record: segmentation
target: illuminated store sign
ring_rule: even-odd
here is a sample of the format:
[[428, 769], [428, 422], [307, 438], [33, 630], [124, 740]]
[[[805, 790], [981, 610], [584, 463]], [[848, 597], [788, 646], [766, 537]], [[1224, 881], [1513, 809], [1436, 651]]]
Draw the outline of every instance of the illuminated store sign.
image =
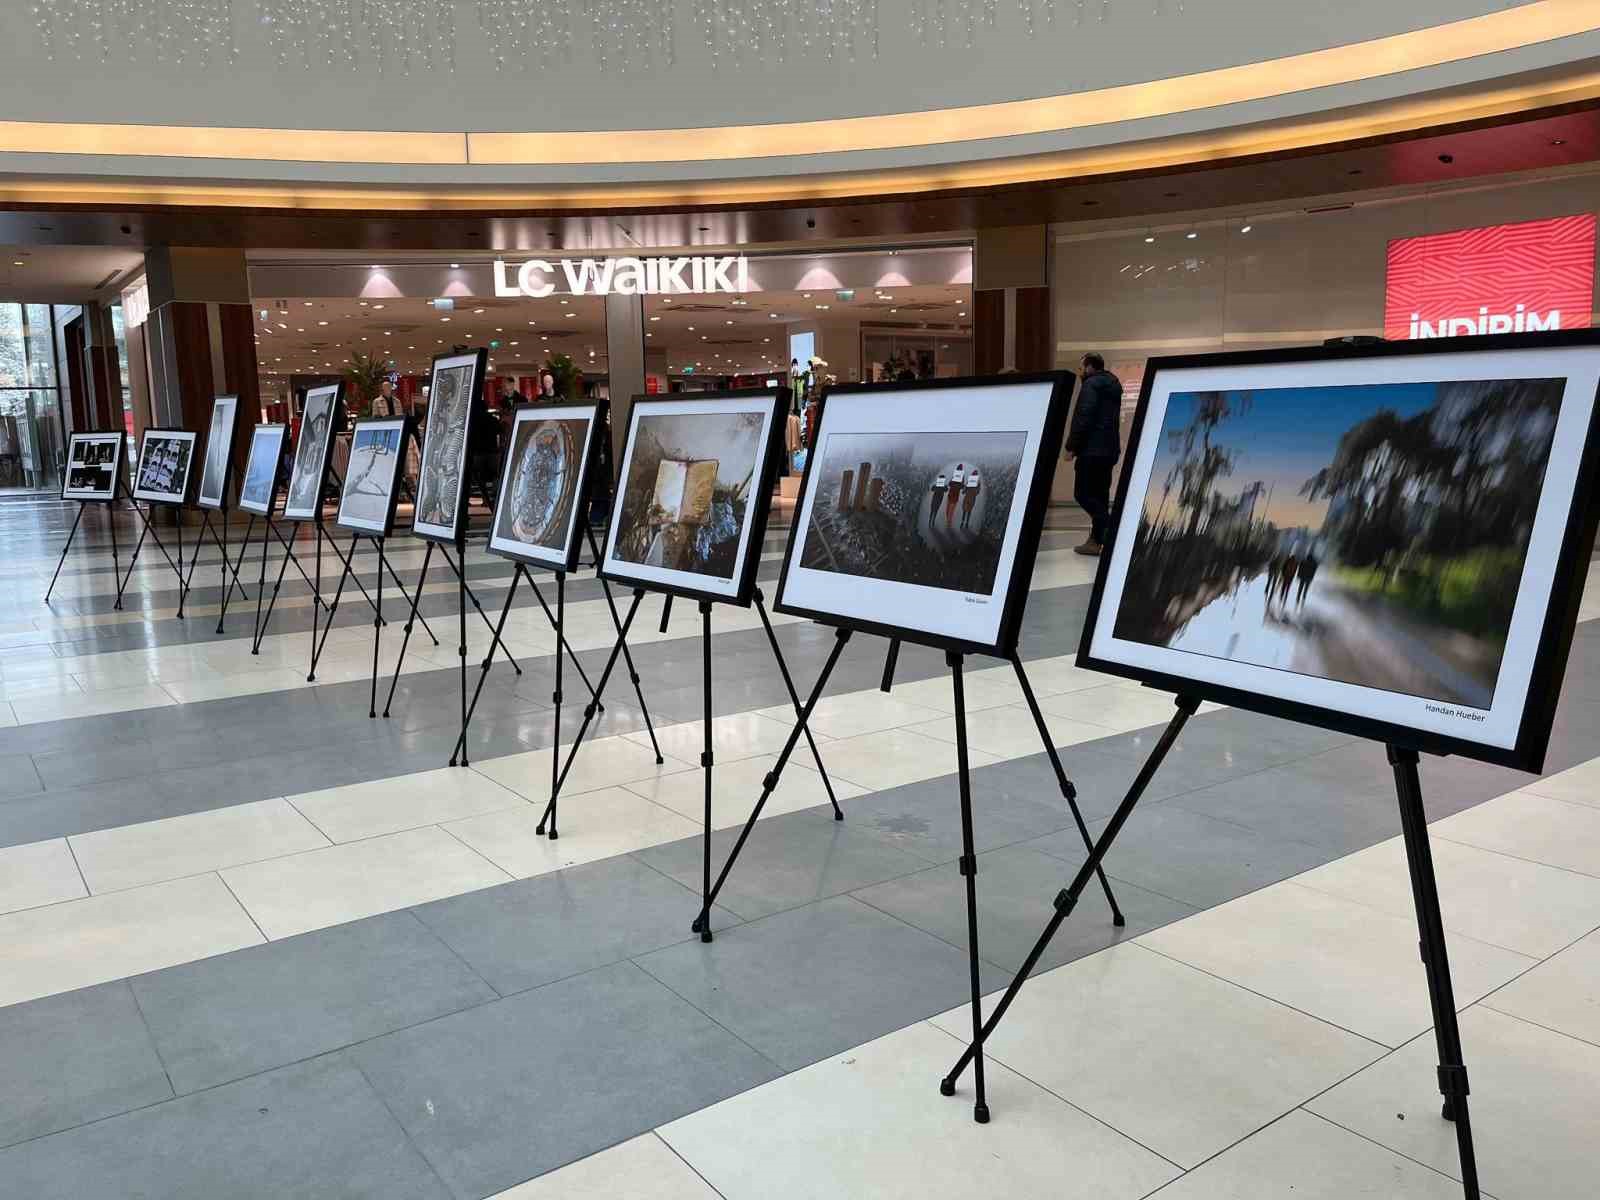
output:
[[503, 259], [493, 263], [496, 296], [544, 298], [557, 290], [557, 282], [565, 282], [567, 292], [576, 295], [666, 295], [708, 293], [738, 294], [749, 289], [747, 259], [742, 256], [685, 256], [650, 258], [626, 257], [595, 259], [528, 260], [513, 270]]
[[1593, 213], [1463, 230], [1396, 240], [1388, 246], [1384, 337], [1398, 340], [1588, 327], [1592, 322], [1597, 221]]

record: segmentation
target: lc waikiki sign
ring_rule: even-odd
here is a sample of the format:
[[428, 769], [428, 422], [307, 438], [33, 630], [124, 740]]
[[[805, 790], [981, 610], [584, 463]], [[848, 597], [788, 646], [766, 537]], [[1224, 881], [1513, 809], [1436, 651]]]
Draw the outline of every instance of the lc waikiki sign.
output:
[[557, 281], [565, 282], [567, 291], [575, 295], [666, 295], [708, 293], [741, 293], [748, 290], [748, 265], [745, 256], [624, 257], [593, 259], [528, 260], [512, 271], [502, 259], [494, 262], [495, 293], [499, 297], [547, 297], [557, 290]]
[[1592, 213], [1573, 216], [1469, 229], [1392, 241], [1388, 246], [1384, 337], [1397, 340], [1589, 327], [1594, 297], [1596, 218]]

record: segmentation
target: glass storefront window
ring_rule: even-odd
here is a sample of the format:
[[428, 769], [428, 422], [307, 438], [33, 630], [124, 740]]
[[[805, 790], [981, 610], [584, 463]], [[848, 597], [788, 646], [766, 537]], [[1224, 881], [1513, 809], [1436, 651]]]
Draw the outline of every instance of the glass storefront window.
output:
[[51, 489], [59, 487], [64, 442], [53, 341], [53, 313], [50, 305], [0, 304], [0, 488]]
[[861, 332], [861, 359], [863, 366], [863, 378], [870, 382], [892, 381], [906, 374], [917, 379], [943, 378], [971, 374], [972, 346], [970, 333], [933, 330], [911, 332], [875, 330], [864, 327]]

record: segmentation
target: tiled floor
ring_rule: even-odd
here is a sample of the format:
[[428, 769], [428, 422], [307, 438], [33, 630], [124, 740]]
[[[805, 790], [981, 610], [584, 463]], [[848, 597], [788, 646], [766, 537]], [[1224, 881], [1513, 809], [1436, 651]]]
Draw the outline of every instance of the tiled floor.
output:
[[[554, 636], [526, 586], [504, 627], [520, 676], [499, 661], [486, 677], [463, 769], [445, 767], [458, 733], [455, 584], [435, 571], [421, 601], [441, 644], [414, 630], [389, 718], [368, 718], [372, 610], [347, 590], [314, 683], [306, 681], [314, 597], [290, 569], [260, 654], [250, 653], [258, 558], [219, 635], [216, 551], [207, 549], [181, 622], [171, 570], [142, 559], [118, 613], [108, 544], [99, 533], [73, 551], [48, 610], [40, 602], [72, 512], [57, 505], [0, 510], [7, 587], [0, 599], [0, 1175], [9, 1196], [727, 1197], [968, 1196], [1428, 1198], [1458, 1195], [1453, 1132], [1439, 1120], [1427, 1007], [1393, 800], [1379, 750], [1315, 730], [1210, 707], [1193, 720], [1106, 864], [1128, 925], [1118, 930], [1092, 888], [989, 1045], [990, 1126], [971, 1122], [970, 1077], [952, 1102], [934, 1087], [970, 1031], [951, 686], [940, 654], [907, 646], [892, 695], [878, 691], [884, 643], [853, 639], [813, 720], [818, 750], [846, 819], [834, 822], [818, 766], [801, 741], [712, 914], [712, 945], [689, 934], [702, 880], [703, 731], [696, 622], [647, 599], [629, 637], [663, 762], [621, 667], [564, 785], [558, 842], [535, 832], [552, 780]], [[1600, 627], [1580, 625], [1545, 779], [1432, 759], [1423, 772], [1487, 1190], [1498, 1198], [1592, 1196], [1600, 1039]], [[985, 988], [1000, 988], [1019, 966], [1083, 849], [1011, 666], [970, 662], [965, 677], [976, 824], [981, 966]], [[1023, 647], [1028, 676], [1093, 832], [1102, 827], [1172, 710], [1170, 699], [1072, 665], [1092, 571], [1057, 518], [1035, 572]], [[792, 708], [755, 613], [716, 612], [711, 853], [721, 865], [792, 728]], [[595, 680], [614, 636], [606, 595], [586, 570], [567, 585], [567, 636]], [[833, 644], [831, 632], [775, 615], [778, 643], [803, 688]], [[510, 567], [473, 550], [468, 575], [487, 610], [503, 603]], [[387, 587], [379, 711], [405, 634], [393, 586]], [[588, 691], [569, 662], [561, 743], [575, 737]], [[412, 588], [425, 552], [398, 539], [387, 556]], [[472, 613], [467, 649], [474, 684], [490, 639]], [[774, 578], [781, 531], [764, 545], [763, 580]]]

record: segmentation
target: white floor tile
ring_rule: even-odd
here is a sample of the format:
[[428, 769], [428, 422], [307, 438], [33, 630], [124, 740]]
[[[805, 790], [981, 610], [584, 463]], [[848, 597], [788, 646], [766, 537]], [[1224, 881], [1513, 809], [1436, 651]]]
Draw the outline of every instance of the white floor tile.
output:
[[1460, 1183], [1311, 1114], [1297, 1109], [1154, 1194], [1153, 1200], [1354, 1200], [1461, 1200]]
[[0, 728], [16, 727], [20, 722], [15, 707], [12, 702], [0, 701]]
[[[1587, 1200], [1595, 1195], [1595, 1113], [1600, 1110], [1600, 1049], [1476, 1005], [1461, 1016], [1463, 1052], [1470, 1080], [1470, 1112], [1481, 1185], [1499, 1200]], [[1441, 1118], [1436, 1075], [1437, 1051], [1431, 1031], [1306, 1106], [1312, 1111], [1412, 1159], [1460, 1178], [1455, 1126]]]
[[[1446, 930], [1537, 958], [1549, 956], [1600, 925], [1600, 879], [1436, 837], [1430, 839]], [[1402, 918], [1414, 917], [1414, 905], [1403, 841], [1397, 837], [1295, 877], [1297, 884], [1375, 907]]]
[[1520, 790], [1538, 795], [1592, 807], [1600, 808], [1600, 758], [1595, 758], [1559, 773], [1542, 777]]
[[[1009, 667], [1002, 670], [968, 671], [963, 680], [965, 705], [969, 713], [1025, 701]], [[894, 698], [943, 713], [953, 714], [955, 710], [952, 680], [948, 673], [909, 683], [895, 683], [891, 694]]]
[[620, 1144], [489, 1198], [489, 1200], [569, 1200], [574, 1197], [591, 1197], [602, 1200], [718, 1200], [718, 1194], [652, 1132]]
[[530, 801], [472, 769], [444, 767], [400, 776], [294, 795], [287, 800], [336, 844], [459, 819], [508, 808], [527, 807]]
[[94, 896], [0, 916], [0, 946], [4, 947], [6, 969], [0, 973], [0, 1007], [232, 951], [262, 942], [261, 934], [216, 875], [212, 874], [155, 884], [107, 896]]
[[92, 892], [100, 894], [327, 846], [329, 841], [284, 799], [272, 799], [71, 836], [70, 842]]
[[1053, 1200], [1133, 1200], [1178, 1174], [1172, 1165], [998, 1064], [987, 1076], [992, 1123], [975, 1124], [969, 1085], [952, 1098], [940, 1098], [935, 1083], [961, 1044], [923, 1022], [810, 1066], [664, 1126], [658, 1133], [727, 1200], [841, 1200], [846, 1197], [892, 1200], [987, 1197], [1049, 1197]]
[[0, 848], [0, 914], [77, 898], [88, 894], [65, 839], [58, 839]]
[[[1025, 705], [1010, 705], [968, 712], [967, 729], [969, 746], [1006, 758], [1020, 757], [1043, 752], [1044, 746], [1032, 715]], [[1105, 727], [1048, 714], [1044, 717], [1054, 746], [1062, 747], [1107, 737], [1113, 732]], [[908, 726], [907, 730], [954, 743], [956, 739], [955, 720], [952, 716]]]
[[[796, 721], [792, 713], [787, 721], [765, 717], [754, 711], [713, 718], [713, 747], [717, 764], [758, 756], [774, 760], [781, 751]], [[703, 721], [696, 720], [677, 724], [657, 726], [655, 730], [656, 740], [664, 754], [687, 763], [697, 763], [704, 748]], [[643, 729], [623, 735], [643, 747], [651, 746], [649, 733]], [[813, 735], [820, 744], [826, 736], [813, 729]], [[804, 750], [805, 742], [802, 737], [799, 746]]]
[[[1099, 672], [1082, 669], [1075, 665], [1075, 655], [1064, 655], [1032, 660], [1024, 659], [1024, 669], [1037, 699], [1107, 685], [1116, 681], [1112, 677]], [[975, 673], [975, 678], [984, 679], [993, 674], [1003, 674], [1014, 679], [1014, 669], [1005, 667]]]
[[[665, 763], [657, 764], [648, 743], [642, 746], [624, 735], [587, 740], [580, 746], [562, 788], [563, 798], [581, 792], [649, 779], [691, 768], [692, 763], [664, 753]], [[550, 798], [553, 751], [544, 749], [474, 762], [473, 767], [487, 777], [542, 805]], [[570, 752], [570, 745], [559, 747], [563, 765]]]
[[176, 703], [173, 697], [159, 686], [100, 689], [80, 695], [64, 695], [53, 697], [36, 696], [14, 704], [17, 722], [23, 724], [78, 718], [146, 708], [170, 706]]
[[[743, 825], [760, 796], [765, 777], [775, 764], [773, 758], [763, 757], [716, 763], [713, 773], [713, 829]], [[780, 777], [778, 787], [762, 810], [763, 818], [829, 803], [821, 776], [813, 769], [809, 750], [802, 741]], [[625, 785], [628, 789], [699, 824], [704, 820], [704, 785], [702, 772], [698, 769]], [[865, 793], [862, 789], [842, 779], [832, 779], [834, 792], [843, 807], [845, 801]], [[828, 762], [828, 742], [818, 742], [825, 766]]]
[[1176, 711], [1173, 696], [1152, 690], [1128, 687], [1119, 682], [1051, 696], [1040, 700], [1041, 708], [1049, 714], [1067, 719], [1120, 731], [1167, 723]]
[[451, 823], [445, 829], [512, 876], [529, 877], [701, 833], [702, 826], [618, 786], [562, 797], [558, 812], [559, 838], [553, 841], [535, 831], [544, 810], [544, 802]]
[[222, 877], [268, 936], [276, 939], [506, 882], [505, 873], [439, 828], [432, 827], [387, 835], [225, 870]]
[[[875, 791], [953, 773], [958, 769], [955, 743], [900, 729], [890, 729], [861, 735], [829, 743], [823, 752], [830, 778], [845, 780], [865, 789]], [[999, 757], [969, 746], [969, 766], [981, 766], [1000, 761]]]
[[[989, 1055], [1172, 1161], [1191, 1168], [1379, 1057], [1385, 1048], [1135, 945], [1122, 945], [1043, 974], [1028, 983], [987, 1044]], [[934, 1022], [963, 1041], [970, 1040], [970, 1011], [964, 1007], [936, 1017]]]
[[[872, 732], [890, 729], [932, 719], [939, 715], [940, 710], [908, 702], [893, 695], [885, 695], [876, 688], [863, 691], [823, 697], [813, 709], [809, 727], [833, 738], [849, 738]], [[792, 706], [785, 705], [761, 710], [761, 714], [779, 722], [795, 720]]]
[[75, 678], [67, 674], [63, 676], [54, 675], [10, 681], [0, 679], [0, 701], [23, 703], [37, 697], [45, 698], [81, 695], [83, 690]]
[[[1384, 1045], [1398, 1046], [1432, 1024], [1424, 973], [1418, 957], [1416, 922], [1288, 882], [1261, 890], [1139, 937], [1141, 944]], [[1532, 958], [1456, 935], [1446, 937], [1458, 1007], [1470, 1003], [1533, 965]]]
[[1486, 998], [1483, 1005], [1600, 1046], [1600, 930], [1583, 938]]
[[1444, 838], [1591, 875], [1600, 876], [1600, 809], [1553, 799], [1523, 790], [1503, 795], [1435, 823], [1431, 828], [1434, 838]]

